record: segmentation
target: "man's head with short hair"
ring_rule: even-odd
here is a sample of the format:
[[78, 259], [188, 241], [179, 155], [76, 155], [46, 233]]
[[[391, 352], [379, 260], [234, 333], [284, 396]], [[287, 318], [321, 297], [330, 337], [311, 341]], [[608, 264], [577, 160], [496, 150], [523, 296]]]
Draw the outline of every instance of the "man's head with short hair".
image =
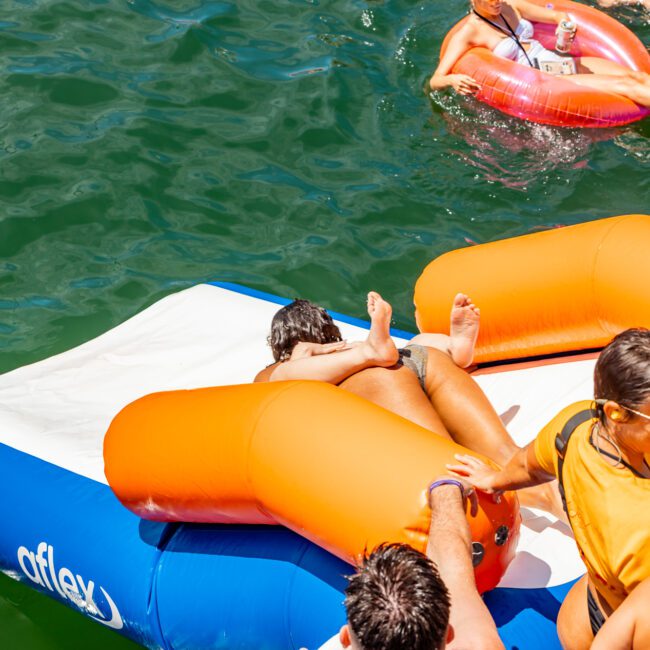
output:
[[433, 563], [426, 556], [406, 544], [380, 544], [369, 556], [367, 556], [356, 574], [350, 577], [345, 600], [348, 622], [341, 630], [340, 639], [344, 647], [356, 650], [439, 650], [444, 647], [451, 631], [449, 626], [450, 601], [448, 592]]

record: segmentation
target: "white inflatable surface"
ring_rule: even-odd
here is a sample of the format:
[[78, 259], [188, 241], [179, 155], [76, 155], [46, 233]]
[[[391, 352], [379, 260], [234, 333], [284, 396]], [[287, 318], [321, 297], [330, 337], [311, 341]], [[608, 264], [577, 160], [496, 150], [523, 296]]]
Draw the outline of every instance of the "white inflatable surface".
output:
[[[0, 442], [94, 480], [105, 483], [102, 454], [103, 436], [113, 416], [128, 403], [141, 396], [156, 391], [248, 383], [263, 366], [273, 361], [266, 340], [271, 318], [280, 306], [267, 300], [211, 285], [200, 285], [167, 297], [101, 336], [67, 352], [0, 376]], [[549, 419], [570, 402], [592, 397], [593, 355], [556, 360], [535, 365], [517, 364], [477, 371], [474, 376], [499, 413], [518, 444], [526, 444]], [[534, 588], [562, 584], [585, 573], [569, 529], [548, 514], [524, 510], [518, 553], [499, 586], [505, 587]], [[366, 338], [365, 329], [339, 321], [343, 336], [351, 341]], [[399, 346], [405, 340], [395, 339]]]

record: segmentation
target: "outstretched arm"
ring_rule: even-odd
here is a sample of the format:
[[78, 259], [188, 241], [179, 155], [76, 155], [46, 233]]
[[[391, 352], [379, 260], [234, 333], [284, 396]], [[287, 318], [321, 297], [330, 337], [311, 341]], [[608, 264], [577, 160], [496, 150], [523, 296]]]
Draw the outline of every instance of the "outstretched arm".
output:
[[491, 615], [477, 591], [471, 557], [471, 539], [469, 526], [465, 514], [465, 499], [457, 485], [440, 485], [432, 490], [430, 494], [431, 519], [427, 555], [435, 564], [450, 594], [451, 602], [450, 622], [454, 635], [447, 647], [451, 650], [503, 650], [503, 646]]
[[452, 36], [447, 48], [430, 80], [429, 85], [431, 90], [440, 90], [447, 87], [453, 87], [459, 94], [466, 95], [470, 95], [474, 94], [480, 90], [479, 84], [470, 76], [461, 74], [452, 74], [451, 69], [458, 59], [468, 50], [471, 45], [471, 29], [468, 25], [464, 25], [457, 33]]
[[555, 474], [550, 474], [540, 466], [535, 453], [535, 442], [531, 442], [529, 445], [517, 451], [503, 469], [497, 469], [470, 455], [464, 454], [455, 454], [458, 464], [448, 464], [447, 469], [455, 475], [465, 478], [475, 487], [479, 490], [488, 493], [499, 493], [506, 490], [514, 490], [537, 485], [551, 481], [555, 478]]
[[518, 9], [522, 17], [531, 21], [554, 24], [558, 24], [564, 20], [572, 20], [567, 12], [558, 11], [529, 2], [526, 0], [515, 0], [512, 4]]

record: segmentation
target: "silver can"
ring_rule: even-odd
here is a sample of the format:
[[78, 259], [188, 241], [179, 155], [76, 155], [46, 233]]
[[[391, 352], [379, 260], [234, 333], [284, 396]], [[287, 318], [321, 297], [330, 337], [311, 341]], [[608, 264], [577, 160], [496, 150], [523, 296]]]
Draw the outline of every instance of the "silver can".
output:
[[576, 24], [572, 21], [568, 20], [564, 20], [559, 23], [557, 34], [557, 39], [555, 48], [557, 52], [564, 54], [569, 53], [574, 39], [576, 28]]

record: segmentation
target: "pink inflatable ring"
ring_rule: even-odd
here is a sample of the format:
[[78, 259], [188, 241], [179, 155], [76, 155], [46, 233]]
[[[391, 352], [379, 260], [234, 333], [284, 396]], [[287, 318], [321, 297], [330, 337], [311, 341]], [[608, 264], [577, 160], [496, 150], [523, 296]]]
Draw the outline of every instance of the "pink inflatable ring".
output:
[[[639, 106], [631, 100], [618, 94], [587, 88], [560, 76], [553, 76], [495, 55], [487, 48], [472, 48], [462, 55], [452, 68], [452, 72], [470, 75], [482, 86], [476, 98], [510, 115], [545, 124], [575, 127], [612, 127], [639, 120], [650, 114], [650, 109]], [[650, 55], [640, 40], [625, 26], [598, 10], [567, 0], [560, 0], [548, 3], [543, 0], [529, 0], [537, 4], [567, 12], [579, 27], [571, 51], [571, 56], [598, 56], [621, 64], [633, 70], [650, 73]], [[534, 37], [551, 51], [555, 45], [555, 25], [534, 23]], [[441, 55], [445, 52], [450, 37], [467, 21], [466, 16], [449, 31], [442, 44]]]

